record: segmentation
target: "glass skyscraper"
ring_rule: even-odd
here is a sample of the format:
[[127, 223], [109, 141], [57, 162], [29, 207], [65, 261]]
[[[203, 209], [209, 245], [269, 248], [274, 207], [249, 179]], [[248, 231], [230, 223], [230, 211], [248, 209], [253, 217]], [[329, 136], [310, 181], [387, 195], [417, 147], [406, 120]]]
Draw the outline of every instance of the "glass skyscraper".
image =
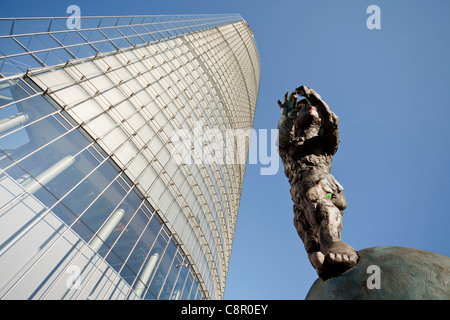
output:
[[[234, 158], [223, 161], [225, 154], [205, 139], [205, 132], [241, 132], [252, 127], [260, 79], [260, 63], [252, 32], [240, 15], [127, 16], [115, 17], [82, 17], [77, 28], [68, 28], [67, 18], [28, 18], [0, 19], [0, 299], [223, 299], [246, 162], [232, 160], [248, 153], [248, 144], [233, 142]], [[186, 155], [192, 155], [191, 161], [187, 161]]]

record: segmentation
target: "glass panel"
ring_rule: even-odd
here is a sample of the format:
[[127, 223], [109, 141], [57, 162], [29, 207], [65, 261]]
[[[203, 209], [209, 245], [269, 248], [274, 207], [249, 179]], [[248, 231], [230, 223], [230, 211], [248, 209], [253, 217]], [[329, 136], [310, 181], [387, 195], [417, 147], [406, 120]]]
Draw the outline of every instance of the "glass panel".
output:
[[[131, 251], [131, 254], [127, 262], [128, 269], [135, 275], [130, 283], [130, 285], [141, 269], [145, 269], [145, 263], [147, 256], [151, 257], [153, 252], [149, 255], [149, 251], [152, 247], [158, 233], [158, 227], [161, 227], [154, 218], [142, 234], [142, 228], [147, 225], [147, 218], [143, 216], [142, 211], [139, 211], [137, 216], [133, 219], [131, 228], [135, 228], [133, 230], [137, 235], [133, 241], [129, 236], [123, 235], [114, 248], [114, 250], [118, 255], [127, 253], [127, 256]], [[149, 273], [147, 277], [151, 277], [153, 273]], [[137, 239], [139, 239], [138, 243], [135, 245]], [[138, 229], [141, 232], [137, 233]]]
[[28, 19], [24, 20], [15, 20], [13, 34], [33, 33], [44, 32], [48, 31], [51, 21], [50, 19]]
[[97, 42], [94, 44], [93, 44], [99, 52], [109, 52], [117, 50], [116, 46], [110, 41], [100, 41], [102, 42]]
[[139, 112], [136, 112], [135, 114], [128, 119], [128, 122], [133, 129], [137, 131], [140, 128], [145, 124], [145, 120]]
[[128, 48], [133, 45], [133, 44], [126, 39], [124, 38], [120, 38], [118, 39], [112, 40], [117, 47], [123, 49]]
[[90, 121], [86, 124], [86, 129], [87, 127], [88, 131], [93, 132], [95, 136], [102, 137], [116, 126], [116, 124], [114, 120], [106, 113], [102, 113], [102, 114]]
[[193, 282], [193, 283], [190, 294], [188, 298], [188, 300], [195, 300], [197, 298], [198, 290], [198, 284], [195, 282]]
[[[131, 163], [127, 165], [127, 173], [129, 173], [131, 179], [132, 178], [137, 179], [138, 177], [148, 164], [148, 162], [145, 158], [141, 153], [138, 153]], [[139, 183], [141, 183], [140, 181], [139, 179]]]
[[116, 87], [112, 87], [106, 91], [102, 92], [103, 97], [112, 105], [115, 106], [120, 103], [124, 101], [125, 101], [126, 97], [124, 95], [121, 90]]
[[172, 290], [173, 288], [181, 267], [182, 267], [181, 261], [182, 263], [182, 260], [178, 253], [174, 258], [170, 267], [170, 271], [168, 273], [163, 287], [158, 298], [164, 300], [169, 300], [172, 296]]
[[118, 22], [118, 18], [114, 17], [102, 17], [99, 22], [98, 27], [104, 27], [115, 26]]
[[[109, 217], [109, 219], [112, 219], [115, 213], [122, 210], [122, 217], [118, 223], [115, 226], [113, 231], [107, 239], [105, 239], [105, 244], [99, 252], [99, 253], [106, 252], [111, 248], [117, 256], [119, 258], [123, 261], [127, 260], [128, 256], [135, 245], [137, 240], [140, 238], [143, 231], [147, 224], [148, 219], [142, 214], [136, 212], [138, 207], [141, 202], [134, 192], [130, 192], [127, 197]], [[127, 266], [130, 266], [129, 262]]]
[[124, 133], [120, 127], [117, 127], [114, 129], [102, 139], [105, 146], [112, 152], [127, 139], [127, 135]]
[[89, 41], [92, 42], [105, 40], [106, 38], [99, 30], [93, 29], [95, 30], [81, 30], [76, 32], [78, 32], [85, 38]]
[[72, 59], [72, 57], [65, 49], [61, 48], [59, 49], [55, 49], [50, 51], [38, 52], [34, 54], [46, 65], [51, 66], [64, 63], [71, 59]]
[[[0, 41], [0, 56], [6, 56], [19, 53], [26, 52], [26, 50], [24, 49], [11, 38], [1, 38]], [[18, 37], [19, 42], [25, 41], [24, 37]]]
[[144, 40], [139, 36], [128, 36], [127, 38], [129, 41], [130, 42], [135, 45], [137, 44], [141, 44], [146, 43], [145, 38]]
[[[62, 157], [68, 159], [66, 167], [62, 170], [59, 170], [58, 174], [52, 179], [44, 184], [47, 189], [57, 198], [62, 198], [78, 183], [88, 174], [93, 170], [98, 163], [94, 157], [87, 151], [89, 150], [85, 150], [74, 158]], [[70, 140], [65, 140], [60, 143], [66, 143]], [[70, 134], [67, 139], [71, 139]], [[61, 160], [57, 162], [61, 164]], [[47, 157], [51, 157], [48, 154]]]
[[142, 175], [142, 177], [139, 182], [142, 189], [146, 191], [148, 190], [156, 178], [157, 175], [154, 169], [150, 166], [148, 166]]
[[74, 31], [69, 31], [71, 32], [64, 32], [52, 33], [53, 36], [64, 45], [67, 46], [77, 44], [83, 44], [87, 42], [81, 37], [79, 33]]
[[127, 119], [131, 116], [136, 113], [136, 110], [133, 104], [132, 104], [127, 100], [126, 100], [121, 103], [115, 106], [115, 110], [119, 113], [122, 118]]
[[[180, 299], [182, 300], [186, 300], [188, 299], [192, 288], [193, 278], [192, 274], [189, 272], [188, 276], [186, 280], [186, 282], [183, 289], [182, 295]], [[188, 270], [187, 267], [186, 270]]]
[[124, 166], [121, 166], [126, 168], [130, 160], [134, 157], [135, 157], [138, 152], [138, 150], [134, 144], [134, 143], [129, 140], [123, 144], [115, 151], [115, 155], [117, 158], [123, 165]]
[[[92, 173], [65, 198], [64, 203], [72, 210], [78, 214], [80, 214], [97, 198], [94, 204], [89, 209], [83, 216], [84, 221], [91, 222], [98, 227], [101, 222], [95, 222], [97, 217], [110, 213], [115, 207], [125, 193], [118, 183], [117, 181], [108, 187], [112, 179], [117, 176], [117, 173], [111, 165], [107, 161], [101, 165]], [[101, 196], [97, 199], [98, 194]]]
[[132, 27], [138, 34], [147, 33], [148, 31], [146, 29], [139, 25], [135, 25]]
[[161, 259], [161, 261], [157, 270], [150, 286], [150, 291], [157, 295], [158, 295], [164, 283], [166, 276], [170, 270], [176, 249], [175, 245], [171, 242], [169, 242], [166, 251]]
[[2, 57], [0, 60], [0, 72], [5, 76], [9, 76], [21, 73], [25, 73], [28, 69], [33, 68], [42, 67], [42, 65], [36, 61], [37, 60], [30, 55], [32, 54], [25, 54], [27, 55], [16, 56], [13, 58], [3, 59]]
[[[0, 84], [0, 107], [2, 106], [10, 103], [24, 98], [28, 96], [27, 92], [25, 91], [13, 81], [9, 80], [10, 81], [5, 81], [1, 83]], [[0, 108], [0, 119], [3, 119], [4, 117], [1, 112], [2, 112]]]
[[11, 33], [12, 28], [14, 21], [13, 19], [3, 19], [1, 20], [0, 21], [0, 34], [3, 35], [10, 35]]
[[136, 32], [131, 28], [127, 26], [123, 26], [125, 27], [117, 27], [117, 28], [120, 32], [121, 33], [126, 36], [136, 36]]

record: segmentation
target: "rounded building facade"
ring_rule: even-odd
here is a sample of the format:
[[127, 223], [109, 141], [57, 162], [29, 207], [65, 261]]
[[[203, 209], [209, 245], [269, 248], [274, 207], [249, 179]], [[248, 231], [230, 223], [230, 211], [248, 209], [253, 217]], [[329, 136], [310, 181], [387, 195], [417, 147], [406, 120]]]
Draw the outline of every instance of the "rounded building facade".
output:
[[[29, 58], [40, 65], [12, 76], [0, 70], [5, 78], [0, 79], [0, 255], [0, 298], [6, 299], [223, 299], [249, 144], [233, 138], [252, 127], [260, 78], [259, 57], [251, 31], [239, 15], [146, 17], [116, 18], [117, 22], [79, 30], [55, 30], [26, 35], [30, 37], [54, 39], [55, 48], [45, 41], [48, 53], [57, 56], [64, 63], [54, 64], [40, 57], [43, 49], [39, 48], [0, 57], [7, 63]], [[24, 46], [25, 35], [18, 34], [3, 36]], [[92, 52], [80, 57], [75, 52]]]

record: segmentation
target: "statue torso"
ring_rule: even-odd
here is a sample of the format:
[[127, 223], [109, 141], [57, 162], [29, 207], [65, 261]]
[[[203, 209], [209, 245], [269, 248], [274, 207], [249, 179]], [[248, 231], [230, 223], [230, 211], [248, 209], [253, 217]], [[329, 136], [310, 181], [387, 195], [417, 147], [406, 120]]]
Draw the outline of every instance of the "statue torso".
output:
[[304, 137], [296, 138], [292, 141], [291, 141], [287, 147], [279, 150], [284, 165], [285, 173], [289, 180], [293, 180], [306, 171], [321, 171], [328, 174], [331, 170], [331, 163], [333, 158], [333, 154], [329, 153], [326, 149], [319, 136], [316, 136], [306, 140]]

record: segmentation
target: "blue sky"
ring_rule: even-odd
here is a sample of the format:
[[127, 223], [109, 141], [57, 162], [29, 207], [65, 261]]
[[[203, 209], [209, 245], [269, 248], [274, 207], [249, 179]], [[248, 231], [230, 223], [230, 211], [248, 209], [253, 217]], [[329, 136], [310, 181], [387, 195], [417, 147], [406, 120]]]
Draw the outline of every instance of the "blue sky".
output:
[[[271, 1], [235, 0], [95, 1], [22, 1], [6, 1], [2, 6], [1, 17], [66, 16], [66, 8], [73, 3], [81, 7], [81, 15], [120, 15], [218, 13], [240, 13], [254, 32], [261, 60], [261, 82], [254, 124], [254, 129], [275, 129], [280, 117], [277, 100], [300, 85], [310, 86], [318, 92], [340, 119], [340, 147], [334, 159], [332, 173], [344, 187], [348, 203], [344, 216], [343, 239], [357, 250], [380, 245], [404, 246], [426, 250], [449, 256], [450, 160], [449, 126], [450, 118], [450, 59], [449, 21], [450, 2], [446, 0], [373, 1], [319, 1], [285, 0]], [[288, 183], [280, 161], [280, 169], [276, 175], [260, 175], [261, 164], [248, 164], [246, 172], [225, 295], [225, 299], [303, 299], [317, 277], [307, 258], [301, 241], [297, 235], [292, 222], [293, 215]], [[368, 5], [377, 4], [381, 10], [381, 30], [369, 30], [366, 25]]]

